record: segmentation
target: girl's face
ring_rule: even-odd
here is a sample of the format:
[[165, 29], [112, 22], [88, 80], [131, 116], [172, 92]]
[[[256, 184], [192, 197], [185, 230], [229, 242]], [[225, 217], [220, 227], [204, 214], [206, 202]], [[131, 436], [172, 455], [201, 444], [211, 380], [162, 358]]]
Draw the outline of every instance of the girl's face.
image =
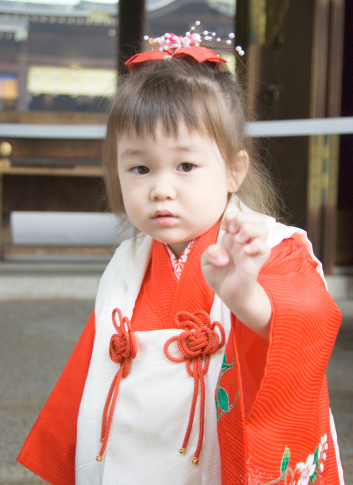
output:
[[234, 179], [230, 177], [224, 161], [214, 140], [189, 130], [182, 124], [177, 137], [167, 136], [161, 124], [156, 131], [156, 136], [139, 137], [135, 134], [123, 136], [118, 140], [118, 170], [125, 209], [129, 218], [138, 229], [155, 239], [169, 245], [178, 258], [190, 241], [208, 230], [219, 220], [226, 206], [228, 192], [234, 191]]

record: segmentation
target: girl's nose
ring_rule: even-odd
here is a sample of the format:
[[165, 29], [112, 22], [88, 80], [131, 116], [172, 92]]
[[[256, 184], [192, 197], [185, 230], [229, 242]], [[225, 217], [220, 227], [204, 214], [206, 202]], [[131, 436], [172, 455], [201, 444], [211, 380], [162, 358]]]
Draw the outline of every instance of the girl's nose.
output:
[[161, 177], [156, 180], [151, 189], [150, 196], [152, 201], [153, 200], [164, 200], [168, 199], [172, 200], [175, 199], [176, 195], [176, 191], [172, 184], [171, 183], [167, 178]]

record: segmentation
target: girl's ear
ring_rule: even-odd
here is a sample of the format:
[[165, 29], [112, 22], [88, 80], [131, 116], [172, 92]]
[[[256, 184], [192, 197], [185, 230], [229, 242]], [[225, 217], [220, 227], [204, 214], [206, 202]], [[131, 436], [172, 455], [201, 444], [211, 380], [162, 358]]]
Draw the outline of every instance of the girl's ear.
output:
[[247, 173], [249, 165], [249, 156], [246, 150], [242, 150], [237, 153], [236, 158], [235, 167], [229, 170], [228, 183], [228, 193], [234, 193], [238, 191]]

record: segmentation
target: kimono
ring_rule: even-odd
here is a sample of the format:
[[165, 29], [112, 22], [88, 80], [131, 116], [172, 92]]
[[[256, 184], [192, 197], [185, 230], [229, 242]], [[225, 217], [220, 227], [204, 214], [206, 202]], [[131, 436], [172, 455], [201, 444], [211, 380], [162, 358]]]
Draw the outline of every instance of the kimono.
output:
[[[276, 483], [291, 485], [321, 484], [335, 485], [344, 483], [334, 426], [330, 411], [325, 372], [340, 323], [340, 311], [326, 290], [320, 263], [316, 260], [304, 231], [279, 224], [271, 218], [262, 216], [269, 231], [268, 242], [272, 253], [259, 273], [258, 280], [269, 296], [273, 309], [269, 341], [262, 339], [237, 320], [207, 284], [201, 270], [201, 254], [217, 237], [217, 225], [195, 240], [179, 280], [175, 278], [168, 254], [163, 244], [141, 234], [134, 250], [131, 241], [125, 241], [118, 249], [103, 275], [98, 292], [95, 309], [59, 380], [37, 420], [18, 458], [21, 463], [54, 485], [126, 484], [215, 485], [268, 485]], [[205, 371], [207, 357], [202, 357], [200, 377], [196, 378], [197, 358], [189, 359], [180, 355], [180, 341], [187, 330], [181, 325], [201, 316], [209, 321], [207, 332], [216, 332], [212, 342], [218, 341]], [[112, 410], [112, 403], [107, 396], [120, 366], [110, 352], [109, 342], [114, 332], [114, 328], [134, 335], [135, 352], [121, 381], [108, 431], [102, 418], [103, 408]], [[189, 441], [182, 454], [178, 454], [189, 420]], [[101, 463], [95, 460], [104, 436], [108, 437]], [[202, 394], [203, 381], [206, 391]]]

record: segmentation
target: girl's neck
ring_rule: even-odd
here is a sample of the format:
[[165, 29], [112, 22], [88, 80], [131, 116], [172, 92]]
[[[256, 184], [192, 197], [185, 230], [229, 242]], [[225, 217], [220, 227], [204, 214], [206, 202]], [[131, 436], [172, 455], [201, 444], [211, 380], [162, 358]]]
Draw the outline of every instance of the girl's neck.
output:
[[[176, 258], [179, 259], [182, 255], [186, 247], [189, 245], [190, 241], [184, 241], [184, 242], [168, 244], [169, 247], [173, 252]], [[214, 239], [212, 243], [215, 244], [217, 240], [218, 235], [220, 228], [222, 218], [220, 218], [215, 224], [204, 233], [193, 239], [196, 240], [200, 237], [211, 232], [215, 235], [213, 237]]]
[[178, 259], [182, 256], [182, 255], [185, 249], [188, 245], [190, 242], [191, 241], [187, 241], [183, 242], [170, 244], [168, 244], [169, 248], [172, 250], [177, 260]]

